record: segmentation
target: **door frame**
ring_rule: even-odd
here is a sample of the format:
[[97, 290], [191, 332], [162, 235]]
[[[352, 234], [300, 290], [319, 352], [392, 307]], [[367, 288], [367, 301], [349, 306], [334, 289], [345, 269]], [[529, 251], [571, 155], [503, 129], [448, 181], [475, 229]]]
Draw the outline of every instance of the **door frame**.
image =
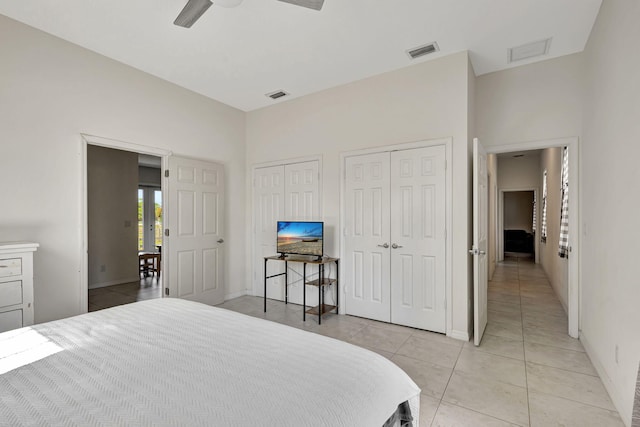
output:
[[[538, 213], [539, 211], [539, 200], [538, 202], [539, 191], [537, 187], [533, 188], [518, 188], [514, 189], [498, 190], [498, 204], [496, 220], [497, 219], [496, 235], [497, 239], [496, 246], [498, 252], [496, 258], [497, 261], [504, 261], [504, 234], [503, 230], [504, 226], [504, 193], [527, 191], [531, 191], [534, 193], [535, 205], [536, 224], [539, 228], [540, 220]], [[537, 229], [534, 238], [534, 255], [535, 263], [539, 265], [539, 240], [538, 238], [539, 234]]]
[[[445, 226], [446, 230], [445, 245], [445, 266], [446, 328], [446, 335], [451, 337], [453, 312], [452, 303], [452, 222], [452, 186], [453, 180], [452, 155], [453, 137], [441, 138], [402, 143], [349, 151], [340, 153], [340, 191], [339, 200], [340, 206], [339, 231], [339, 252], [341, 259], [345, 256], [344, 252], [345, 244], [344, 239], [345, 235], [346, 211], [345, 197], [346, 189], [346, 158], [361, 155], [429, 147], [439, 145], [445, 145], [446, 166], [445, 175]], [[340, 290], [342, 303], [339, 308], [339, 314], [346, 314], [346, 289], [349, 285], [345, 280], [345, 269], [341, 268], [339, 280], [341, 284]]]
[[[251, 218], [250, 247], [252, 266], [251, 281], [252, 285], [248, 294], [254, 296], [261, 295], [262, 291], [262, 283], [259, 279], [263, 279], [264, 271], [254, 263], [257, 258], [257, 252], [255, 235], [256, 229], [256, 216], [254, 200], [255, 198], [255, 189], [256, 171], [263, 168], [279, 166], [284, 166], [290, 164], [318, 161], [318, 170], [319, 174], [318, 181], [318, 193], [319, 213], [320, 219], [324, 219], [324, 207], [322, 203], [323, 195], [323, 168], [322, 155], [307, 156], [278, 160], [256, 163], [251, 166], [251, 180], [249, 184], [251, 188], [251, 197], [250, 201], [251, 209]], [[326, 241], [326, 233], [327, 229], [325, 227], [325, 243]]]
[[[87, 179], [88, 175], [87, 154], [88, 145], [94, 145], [114, 149], [156, 156], [161, 158], [161, 171], [167, 170], [168, 164], [168, 157], [173, 154], [171, 151], [163, 149], [127, 142], [81, 133], [79, 152], [79, 167], [81, 176], [79, 192], [80, 196], [80, 226], [79, 235], [80, 261], [79, 272], [79, 313], [86, 313], [88, 309], [88, 188]], [[161, 189], [163, 193], [163, 212], [167, 212], [165, 208], [167, 202], [165, 195], [167, 188], [167, 179], [162, 173]], [[165, 267], [168, 263], [166, 257], [162, 257], [161, 268], [166, 278], [166, 271]], [[163, 282], [163, 287], [168, 288], [168, 282]], [[164, 238], [163, 245], [168, 245], [168, 241]], [[167, 221], [166, 215], [162, 220]]]
[[568, 260], [568, 334], [574, 338], [579, 338], [581, 319], [581, 287], [580, 266], [581, 262], [580, 239], [582, 231], [580, 224], [580, 197], [581, 193], [580, 184], [581, 171], [579, 168], [581, 155], [578, 137], [566, 137], [562, 138], [551, 139], [492, 146], [486, 147], [488, 153], [494, 154], [552, 148], [568, 146], [570, 151], [569, 162], [569, 180], [571, 187], [571, 193], [569, 199], [569, 228], [570, 232], [569, 237], [570, 254]]

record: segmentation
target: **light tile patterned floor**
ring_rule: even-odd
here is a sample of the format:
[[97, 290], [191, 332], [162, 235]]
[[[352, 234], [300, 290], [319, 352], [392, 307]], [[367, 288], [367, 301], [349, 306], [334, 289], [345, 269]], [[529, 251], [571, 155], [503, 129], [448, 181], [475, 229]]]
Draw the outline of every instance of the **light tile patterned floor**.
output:
[[568, 336], [566, 315], [541, 268], [528, 260], [513, 258], [499, 265], [489, 286], [488, 300], [489, 322], [480, 347], [452, 339], [442, 335], [350, 316], [329, 315], [319, 326], [314, 315], [302, 322], [302, 306], [269, 300], [265, 315], [261, 298], [246, 296], [225, 302], [221, 307], [274, 321], [353, 343], [384, 355], [406, 371], [422, 389], [420, 426], [531, 426], [535, 427], [564, 426], [589, 427], [624, 426], [580, 342]]

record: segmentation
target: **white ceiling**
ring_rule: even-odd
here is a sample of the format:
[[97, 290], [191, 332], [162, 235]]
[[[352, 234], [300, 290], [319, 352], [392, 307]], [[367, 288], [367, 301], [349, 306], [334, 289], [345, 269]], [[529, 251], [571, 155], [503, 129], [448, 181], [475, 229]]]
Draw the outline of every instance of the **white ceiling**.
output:
[[[326, 0], [322, 11], [316, 11], [273, 0], [246, 0], [236, 8], [223, 8], [214, 4], [190, 30], [175, 26], [173, 22], [187, 0], [0, 0], [0, 13], [84, 47], [244, 111], [249, 111], [346, 83], [468, 49], [477, 75], [582, 51], [603, 0]], [[553, 37], [547, 56], [507, 64], [507, 48]], [[411, 61], [404, 51], [434, 41], [438, 43], [441, 52]], [[265, 94], [282, 89], [291, 95], [276, 101], [267, 98]]]

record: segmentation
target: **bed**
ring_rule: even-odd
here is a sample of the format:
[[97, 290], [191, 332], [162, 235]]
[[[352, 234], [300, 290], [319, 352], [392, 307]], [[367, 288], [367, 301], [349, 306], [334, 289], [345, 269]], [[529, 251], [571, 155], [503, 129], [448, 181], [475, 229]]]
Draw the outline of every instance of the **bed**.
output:
[[263, 426], [357, 426], [418, 425], [420, 389], [401, 369], [380, 355], [341, 341], [223, 309], [179, 299], [165, 298], [131, 304], [15, 330], [0, 334], [0, 425], [154, 425]]

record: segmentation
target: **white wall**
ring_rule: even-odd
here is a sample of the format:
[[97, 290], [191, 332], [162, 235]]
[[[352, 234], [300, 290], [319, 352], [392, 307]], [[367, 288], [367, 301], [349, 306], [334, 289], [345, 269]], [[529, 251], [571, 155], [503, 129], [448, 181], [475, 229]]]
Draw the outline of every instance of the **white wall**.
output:
[[138, 163], [138, 156], [134, 153], [89, 145], [87, 151], [88, 235], [88, 261], [89, 289], [139, 280], [137, 248], [138, 229], [137, 215]]
[[[603, 3], [585, 51], [586, 80], [584, 103], [584, 120], [581, 157], [581, 193], [583, 231], [580, 262], [582, 289], [581, 322], [581, 338], [623, 418], [630, 424], [636, 377], [640, 358], [640, 289], [638, 277], [638, 214], [640, 210], [640, 200], [638, 196], [640, 147], [640, 57], [637, 46], [640, 35], [640, 2], [627, 0], [608, 0]], [[616, 345], [619, 349], [616, 361]]]
[[486, 147], [526, 141], [535, 141], [580, 135], [582, 116], [582, 91], [583, 61], [580, 53], [566, 56], [506, 70], [482, 75], [477, 78], [476, 120], [478, 137]]
[[498, 200], [497, 177], [497, 157], [494, 153], [487, 156], [487, 167], [489, 178], [488, 184], [489, 188], [488, 206], [489, 216], [488, 232], [489, 234], [488, 244], [489, 248], [488, 269], [488, 276], [490, 280], [492, 278], [495, 270], [498, 257], [497, 250], [498, 245], [497, 232], [497, 218]]
[[[467, 52], [463, 52], [334, 88], [252, 112], [247, 114], [247, 169], [258, 163], [312, 155], [323, 155], [323, 219], [334, 234], [326, 236], [326, 253], [339, 256], [339, 235], [340, 153], [360, 149], [444, 137], [453, 137], [453, 158], [451, 164], [453, 171], [453, 308], [453, 330], [462, 336], [468, 336], [468, 310], [469, 302], [468, 279], [469, 207], [468, 94], [469, 76]], [[249, 207], [246, 220], [250, 224], [251, 211]], [[253, 205], [248, 194], [247, 206]]]
[[534, 151], [524, 157], [519, 157], [515, 158], [508, 155], [498, 157], [498, 176], [497, 181], [499, 190], [519, 190], [536, 188], [540, 186], [540, 151]]
[[80, 279], [80, 212], [81, 176], [80, 158], [81, 132], [173, 151], [179, 154], [224, 162], [227, 176], [226, 237], [225, 282], [228, 294], [244, 290], [245, 220], [242, 214], [245, 210], [245, 114], [239, 111], [7, 18], [0, 15], [0, 40], [11, 41], [0, 43], [0, 151], [0, 182], [13, 184], [0, 186], [0, 199], [4, 201], [0, 215], [0, 240], [30, 240], [41, 244], [35, 256], [35, 321], [40, 322], [61, 318], [80, 313]]
[[542, 210], [542, 177], [545, 169], [547, 173], [547, 235], [546, 242], [542, 242], [540, 232], [538, 236], [540, 253], [540, 262], [554, 290], [566, 312], [568, 312], [568, 263], [567, 258], [562, 258], [558, 255], [559, 245], [560, 220], [562, 193], [561, 189], [562, 147], [543, 149], [540, 158], [540, 170], [539, 187], [541, 192], [540, 199], [540, 210]]

